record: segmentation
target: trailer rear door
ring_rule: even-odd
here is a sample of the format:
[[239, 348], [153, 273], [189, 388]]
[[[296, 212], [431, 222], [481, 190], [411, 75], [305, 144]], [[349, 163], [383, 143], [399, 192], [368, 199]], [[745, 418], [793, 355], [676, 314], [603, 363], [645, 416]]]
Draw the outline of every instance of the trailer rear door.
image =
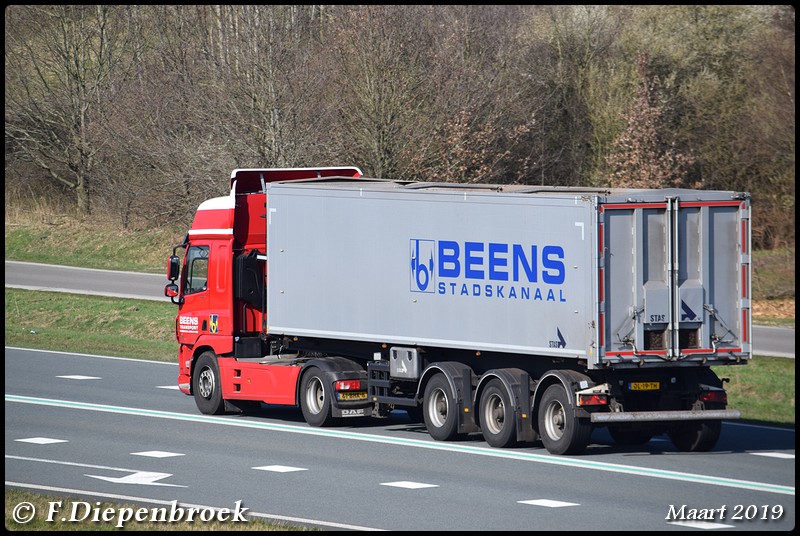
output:
[[612, 202], [601, 204], [599, 212], [599, 345], [602, 349], [600, 360], [607, 364], [638, 364], [683, 361], [727, 361], [750, 357], [750, 263], [749, 206], [748, 199], [714, 198], [709, 195], [681, 199], [680, 195], [668, 195], [657, 200], [642, 202]]

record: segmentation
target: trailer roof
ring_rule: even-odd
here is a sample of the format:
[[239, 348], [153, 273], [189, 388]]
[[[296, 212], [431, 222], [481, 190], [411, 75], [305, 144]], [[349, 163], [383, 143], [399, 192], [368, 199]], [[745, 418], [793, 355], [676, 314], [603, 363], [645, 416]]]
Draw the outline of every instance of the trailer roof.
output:
[[677, 188], [646, 189], [557, 186], [544, 186], [517, 184], [451, 183], [443, 182], [401, 181], [366, 177], [333, 176], [295, 180], [275, 181], [272, 185], [289, 185], [313, 188], [318, 187], [344, 189], [367, 189], [379, 191], [393, 190], [429, 192], [460, 193], [502, 194], [518, 196], [544, 196], [573, 197], [598, 196], [609, 202], [632, 202], [657, 199], [674, 198], [697, 200], [726, 198], [731, 199], [748, 199], [750, 194], [742, 192]]

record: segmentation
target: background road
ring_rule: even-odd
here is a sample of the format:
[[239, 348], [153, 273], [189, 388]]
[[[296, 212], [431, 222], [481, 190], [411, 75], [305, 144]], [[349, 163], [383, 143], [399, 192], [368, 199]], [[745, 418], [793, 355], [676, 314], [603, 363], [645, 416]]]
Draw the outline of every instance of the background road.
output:
[[[11, 261], [5, 261], [5, 286], [35, 290], [44, 290], [153, 300], [169, 302], [163, 291], [167, 280], [165, 275], [78, 268]], [[753, 326], [753, 339], [754, 353], [758, 355], [795, 358], [795, 329], [761, 326]]]
[[[404, 412], [395, 412], [386, 420], [352, 420], [337, 428], [311, 428], [303, 422], [300, 410], [266, 406], [253, 415], [205, 416], [197, 411], [193, 399], [175, 390], [177, 368], [174, 364], [6, 347], [5, 352], [5, 487], [125, 502], [166, 504], [170, 501], [232, 509], [238, 500], [252, 513], [326, 529], [558, 531], [675, 530], [726, 528], [737, 530], [791, 530], [795, 524], [795, 430], [724, 423], [721, 438], [713, 453], [679, 453], [664, 436], [642, 447], [619, 447], [601, 430], [596, 431], [584, 456], [553, 457], [538, 443], [514, 449], [491, 449], [477, 433], [464, 442], [434, 442], [420, 425], [410, 422]], [[724, 519], [674, 521], [666, 519], [671, 509], [726, 509]]]

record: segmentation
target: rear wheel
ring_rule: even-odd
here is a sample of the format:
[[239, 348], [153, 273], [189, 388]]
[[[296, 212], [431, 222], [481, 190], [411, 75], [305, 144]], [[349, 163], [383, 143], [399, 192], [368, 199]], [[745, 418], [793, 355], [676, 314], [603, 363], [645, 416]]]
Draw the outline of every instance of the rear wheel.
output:
[[335, 422], [331, 409], [332, 387], [326, 380], [321, 370], [315, 367], [311, 367], [304, 376], [301, 383], [300, 404], [303, 415], [308, 424], [319, 427], [325, 426], [329, 426]]
[[538, 415], [539, 433], [544, 446], [551, 454], [577, 454], [584, 450], [590, 441], [592, 428], [588, 421], [577, 417], [564, 388], [559, 384], [554, 384], [547, 388], [541, 400]]
[[510, 395], [500, 380], [494, 378], [486, 386], [481, 395], [480, 404], [480, 424], [483, 435], [489, 445], [502, 448], [514, 446], [516, 442], [516, 426], [513, 403]]
[[711, 450], [716, 444], [721, 433], [721, 426], [722, 422], [718, 420], [712, 421], [687, 421], [675, 424], [669, 429], [668, 434], [674, 445], [680, 450], [686, 452], [703, 452]]
[[193, 384], [192, 389], [196, 404], [199, 410], [204, 414], [215, 415], [224, 413], [225, 405], [222, 396], [219, 370], [216, 356], [212, 351], [208, 351], [201, 354], [195, 365], [193, 375]]
[[458, 411], [457, 404], [449, 383], [443, 374], [436, 374], [426, 385], [423, 401], [423, 416], [426, 427], [429, 433], [435, 440], [446, 441], [457, 439], [459, 435], [457, 431], [458, 425]]

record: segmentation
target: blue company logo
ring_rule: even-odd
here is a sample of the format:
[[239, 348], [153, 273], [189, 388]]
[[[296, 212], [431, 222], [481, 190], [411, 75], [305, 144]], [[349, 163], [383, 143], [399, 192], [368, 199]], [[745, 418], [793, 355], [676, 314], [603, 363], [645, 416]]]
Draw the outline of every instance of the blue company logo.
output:
[[219, 329], [219, 323], [218, 314], [210, 314], [209, 317], [209, 332], [212, 333], [218, 333]]
[[564, 247], [554, 245], [530, 245], [499, 243], [443, 240], [411, 239], [409, 249], [410, 269], [410, 291], [434, 294], [562, 302], [567, 302], [562, 286], [566, 276]]
[[411, 239], [410, 244], [411, 270], [411, 291], [416, 292], [435, 293], [435, 288], [434, 256], [435, 248], [435, 241], [431, 240], [427, 240]]

